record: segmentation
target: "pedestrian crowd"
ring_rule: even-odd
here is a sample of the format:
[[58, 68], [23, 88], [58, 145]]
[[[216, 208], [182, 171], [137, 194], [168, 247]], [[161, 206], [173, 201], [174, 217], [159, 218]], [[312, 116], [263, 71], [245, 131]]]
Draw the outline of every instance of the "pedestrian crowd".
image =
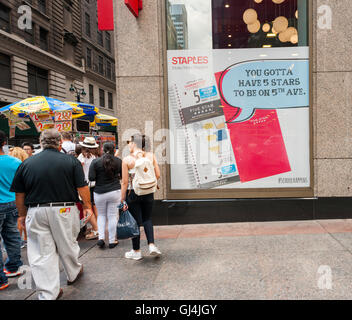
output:
[[[150, 256], [160, 256], [161, 252], [155, 244], [152, 218], [154, 194], [158, 187], [157, 182], [160, 176], [160, 170], [155, 156], [150, 150], [149, 140], [143, 135], [135, 134], [128, 142], [129, 155], [121, 161], [114, 143], [108, 142], [101, 147], [93, 137], [87, 137], [77, 144], [72, 142], [72, 134], [66, 133], [60, 134], [55, 128], [42, 132], [40, 138], [41, 152], [34, 154], [34, 145], [28, 142], [23, 143], [21, 147], [10, 148], [7, 155], [4, 151], [8, 141], [4, 132], [0, 131], [0, 233], [2, 241], [0, 243], [0, 291], [9, 287], [8, 278], [22, 276], [22, 263], [21, 249], [26, 247], [29, 264], [39, 300], [57, 300], [64, 294], [60, 284], [59, 262], [61, 259], [67, 278], [67, 284], [72, 285], [83, 276], [83, 266], [79, 261], [80, 250], [77, 239], [80, 233], [84, 232], [86, 240], [96, 240], [99, 248], [115, 248], [119, 243], [117, 229], [119, 216], [128, 210], [136, 221], [139, 227], [143, 226], [146, 235]], [[140, 236], [132, 237], [132, 250], [125, 253], [125, 258], [135, 260], [142, 259]], [[6, 252], [7, 260], [3, 261], [2, 251]], [[2, 243], [5, 250], [1, 250]]]

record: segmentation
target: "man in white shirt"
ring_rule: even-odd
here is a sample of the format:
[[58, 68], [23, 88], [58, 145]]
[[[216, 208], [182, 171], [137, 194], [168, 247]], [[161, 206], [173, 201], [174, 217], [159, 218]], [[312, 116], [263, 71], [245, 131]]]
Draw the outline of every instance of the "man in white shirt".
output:
[[61, 134], [62, 138], [62, 152], [68, 154], [73, 154], [74, 156], [76, 146], [72, 141], [72, 137], [71, 133], [67, 132], [64, 132]]

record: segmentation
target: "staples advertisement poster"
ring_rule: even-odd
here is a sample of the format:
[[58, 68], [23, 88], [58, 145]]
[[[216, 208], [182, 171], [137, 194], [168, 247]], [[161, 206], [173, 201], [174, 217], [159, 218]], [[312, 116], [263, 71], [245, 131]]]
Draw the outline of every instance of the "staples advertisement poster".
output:
[[169, 125], [173, 134], [170, 140], [171, 186], [173, 190], [185, 190], [223, 188], [301, 188], [310, 186], [309, 73], [309, 47], [296, 47], [290, 48], [212, 50], [168, 50], [169, 110]]

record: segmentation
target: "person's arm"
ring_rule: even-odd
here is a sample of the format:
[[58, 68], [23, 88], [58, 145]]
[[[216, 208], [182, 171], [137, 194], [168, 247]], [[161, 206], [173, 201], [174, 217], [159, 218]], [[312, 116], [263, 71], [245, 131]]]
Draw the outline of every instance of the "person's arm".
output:
[[157, 180], [160, 178], [160, 169], [156, 158], [154, 154], [153, 155], [153, 161], [154, 169]]
[[83, 202], [83, 213], [84, 217], [93, 214], [92, 209], [92, 207], [90, 197], [90, 191], [88, 186], [84, 186], [84, 187], [77, 188], [79, 194]]
[[126, 161], [124, 159], [122, 162], [122, 172], [121, 189], [121, 202], [125, 201], [126, 199], [126, 194], [127, 192], [129, 175], [128, 170], [128, 165]]
[[82, 155], [81, 153], [77, 158], [77, 159], [82, 165], [83, 167], [85, 163], [85, 160], [83, 156]]
[[96, 160], [93, 160], [90, 166], [89, 165], [89, 170], [88, 177], [89, 181], [96, 181], [96, 173], [95, 166]]
[[25, 228], [25, 222], [27, 214], [27, 208], [25, 205], [25, 193], [16, 193], [16, 205], [18, 212], [19, 216], [18, 221], [18, 225], [22, 226], [22, 228]]
[[73, 158], [74, 163], [73, 167], [74, 171], [73, 171], [75, 186], [83, 202], [83, 213], [84, 217], [89, 216], [93, 213], [92, 211], [92, 207], [90, 197], [90, 192], [89, 188], [86, 183], [82, 165], [80, 163], [77, 159]]

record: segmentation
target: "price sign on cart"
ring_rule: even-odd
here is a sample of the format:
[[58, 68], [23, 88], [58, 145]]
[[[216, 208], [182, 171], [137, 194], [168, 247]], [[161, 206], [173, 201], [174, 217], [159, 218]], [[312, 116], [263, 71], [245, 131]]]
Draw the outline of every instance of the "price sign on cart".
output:
[[56, 129], [60, 132], [68, 132], [72, 131], [72, 121], [62, 121], [60, 122], [56, 122], [55, 125], [55, 129]]
[[59, 111], [61, 112], [56, 111], [55, 114], [55, 122], [70, 121], [72, 120], [72, 112], [70, 111]]
[[40, 122], [35, 122], [35, 125], [38, 132], [41, 132], [45, 130], [54, 128], [54, 123], [51, 121], [42, 121]]

